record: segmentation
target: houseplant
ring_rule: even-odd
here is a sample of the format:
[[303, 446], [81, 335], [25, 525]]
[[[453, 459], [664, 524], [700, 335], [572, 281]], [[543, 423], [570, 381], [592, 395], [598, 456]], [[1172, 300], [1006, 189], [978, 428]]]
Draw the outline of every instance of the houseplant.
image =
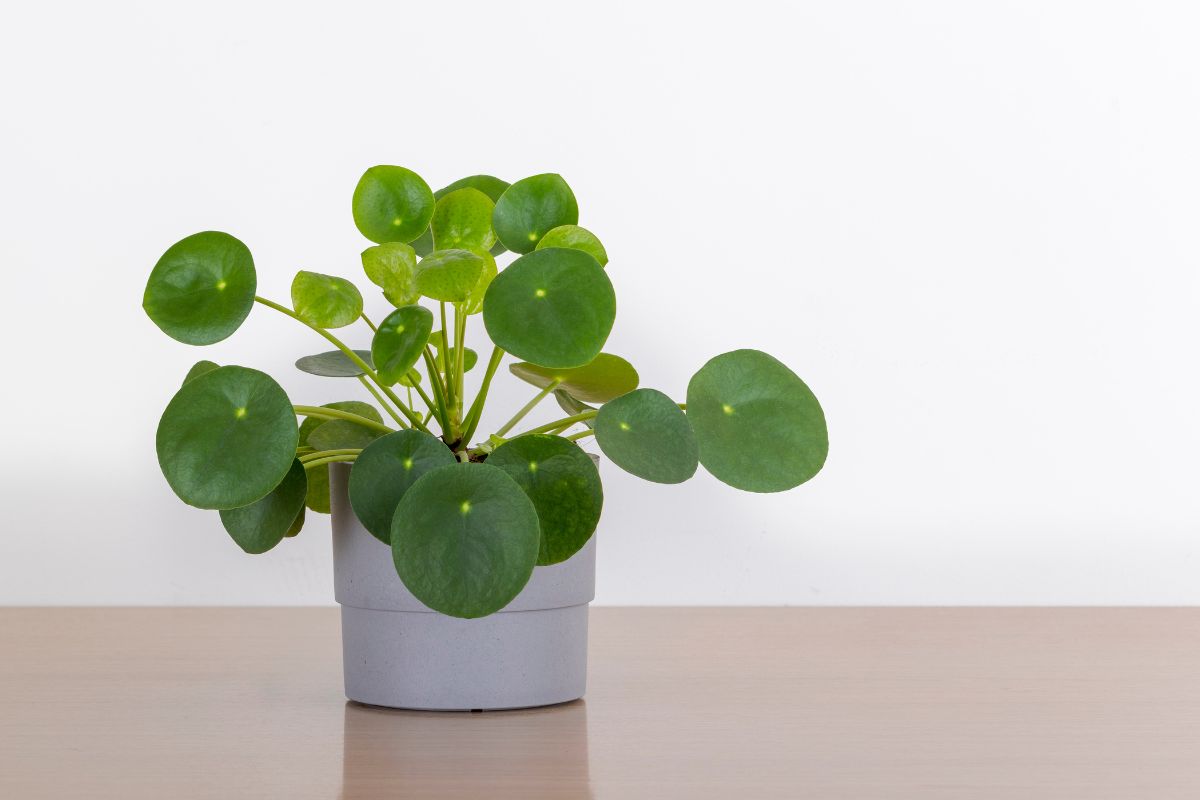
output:
[[[577, 199], [560, 175], [536, 175], [510, 184], [486, 175], [467, 177], [435, 193], [417, 174], [400, 166], [377, 166], [365, 171], [352, 196], [353, 222], [372, 244], [361, 255], [364, 272], [393, 309], [376, 323], [365, 316], [361, 292], [345, 278], [305, 271], [295, 274], [289, 306], [256, 295], [256, 270], [249, 248], [228, 233], [208, 231], [188, 236], [170, 247], [151, 270], [142, 307], [163, 332], [188, 345], [209, 345], [233, 334], [257, 303], [295, 320], [335, 348], [298, 359], [296, 366], [308, 373], [361, 383], [364, 397], [320, 406], [295, 404], [271, 377], [251, 368], [200, 361], [192, 367], [161, 418], [156, 443], [160, 466], [173, 491], [188, 505], [217, 510], [228, 534], [247, 553], [263, 553], [301, 530], [307, 511], [333, 512], [338, 601], [342, 603], [348, 696], [377, 704], [435, 708], [503, 707], [561, 701], [582, 695], [587, 603], [592, 598], [593, 536], [604, 503], [599, 471], [580, 443], [594, 437], [601, 454], [619, 467], [650, 482], [675, 483], [689, 479], [701, 464], [718, 479], [738, 489], [764, 493], [791, 489], [818, 473], [827, 454], [824, 414], [809, 388], [784, 364], [757, 350], [737, 350], [713, 357], [690, 379], [685, 404], [639, 384], [639, 375], [626, 359], [601, 351], [615, 322], [616, 304], [604, 247], [595, 235], [578, 225]], [[511, 374], [537, 388], [530, 401], [494, 432], [478, 429], [488, 391], [506, 354]], [[565, 416], [553, 422], [515, 431], [530, 410], [553, 394]], [[484, 359], [466, 345], [467, 317], [480, 313], [493, 347]], [[357, 323], [370, 346], [357, 350], [330, 331]], [[463, 376], [475, 366], [483, 370], [480, 389], [468, 397]]]

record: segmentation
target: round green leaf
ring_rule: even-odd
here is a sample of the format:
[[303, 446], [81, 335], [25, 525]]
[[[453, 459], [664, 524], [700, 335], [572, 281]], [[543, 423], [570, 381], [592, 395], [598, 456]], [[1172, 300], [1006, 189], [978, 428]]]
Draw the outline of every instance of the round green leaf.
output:
[[542, 435], [527, 435], [515, 438], [498, 447], [488, 456], [487, 464], [500, 468], [513, 478], [534, 504], [539, 520], [541, 535], [538, 565], [547, 565], [565, 561], [583, 547], [596, 529], [601, 514], [603, 494], [599, 472], [593, 460], [576, 444], [558, 436]]
[[317, 450], [358, 449], [364, 448], [384, 434], [379, 430], [362, 426], [347, 420], [325, 420], [307, 436], [307, 444]]
[[646, 480], [662, 483], [680, 483], [692, 477], [698, 466], [698, 451], [696, 439], [687, 417], [673, 400], [658, 390], [642, 388], [621, 396], [602, 406], [595, 419], [596, 440], [604, 454], [622, 469]]
[[465, 301], [479, 281], [485, 262], [484, 257], [465, 249], [438, 250], [419, 262], [416, 277], [416, 287], [422, 295], [435, 300], [458, 303]]
[[361, 258], [365, 274], [372, 283], [381, 288], [386, 299], [394, 305], [399, 306], [410, 305], [418, 301], [420, 295], [416, 288], [415, 277], [417, 260], [415, 250], [405, 243], [391, 242], [368, 248], [362, 252]]
[[149, 317], [167, 335], [181, 342], [194, 345], [207, 345], [226, 339], [242, 324], [253, 305], [256, 288], [256, 274], [251, 253], [241, 241], [226, 233], [210, 231], [186, 237], [169, 248], [153, 268], [144, 292], [143, 307]]
[[194, 364], [185, 377], [183, 383], [186, 383], [193, 379], [216, 369], [220, 366], [214, 362], [206, 360], [200, 360]]
[[582, 401], [597, 403], [604, 403], [636, 389], [639, 382], [638, 374], [631, 364], [622, 358], [611, 354], [601, 353], [585, 366], [568, 369], [552, 369], [525, 362], [510, 364], [510, 371], [519, 378], [542, 389], [554, 383], [557, 391], [562, 391]]
[[[326, 377], [356, 377], [364, 374], [362, 368], [353, 362], [340, 349], [328, 352], [302, 357], [295, 362], [295, 366], [302, 371], [311, 374]], [[354, 352], [368, 364], [372, 366], [371, 352], [363, 350], [354, 350]]]
[[486, 330], [495, 344], [518, 358], [549, 368], [573, 368], [588, 364], [599, 354], [612, 328], [616, 311], [615, 292], [603, 268], [590, 256], [582, 251], [563, 248], [548, 248], [519, 257], [495, 278], [485, 296], [483, 313]]
[[444, 443], [430, 435], [413, 429], [409, 429], [386, 435], [374, 441], [359, 454], [351, 470], [348, 488], [350, 502], [358, 518], [371, 534], [386, 544], [390, 543], [392, 521], [398, 504], [405, 493], [419, 477], [436, 468], [455, 463], [455, 456]]
[[435, 246], [438, 250], [453, 249], [481, 249], [485, 251], [495, 243], [496, 237], [491, 225], [492, 214], [495, 204], [486, 194], [474, 188], [462, 188], [449, 193], [437, 201], [431, 225]]
[[367, 170], [358, 182], [353, 195], [352, 207], [355, 224], [366, 238], [376, 243], [397, 242], [409, 242], [421, 235], [428, 228], [434, 212], [435, 200], [429, 185], [415, 173], [400, 166], [376, 166]]
[[498, 611], [514, 599], [528, 581], [538, 557], [540, 537], [537, 513], [530, 499], [503, 470], [484, 464], [467, 462], [448, 465], [430, 471], [415, 482], [399, 502], [390, 528], [395, 568], [406, 587], [427, 607], [456, 618], [478, 618]]
[[337, 328], [351, 324], [360, 317], [363, 309], [363, 299], [357, 288], [347, 280], [338, 277], [300, 270], [291, 284], [291, 297], [294, 309], [301, 318], [313, 325], [324, 328]]
[[237, 366], [224, 366], [191, 380], [179, 389], [164, 411], [157, 430], [156, 447], [160, 466], [170, 486], [185, 503], [202, 508], [229, 509], [249, 505], [276, 487], [291, 467], [298, 441], [298, 431], [292, 405], [284, 390], [264, 372]]
[[[472, 188], [482, 192], [495, 202], [509, 186], [507, 182], [489, 175], [475, 175], [460, 179], [439, 190], [434, 193], [435, 199], [439, 200], [452, 192], [465, 188]], [[420, 237], [411, 243], [417, 254], [423, 257], [434, 250], [434, 242], [431, 228], [427, 229]], [[501, 242], [497, 241], [491, 246], [490, 253], [494, 256], [498, 256], [507, 250]]]
[[318, 513], [331, 514], [329, 464], [324, 464], [306, 469], [308, 488], [305, 500], [305, 504], [308, 509]]
[[285, 535], [286, 538], [294, 537], [299, 534], [303, 527], [305, 522], [305, 505], [301, 504], [300, 510], [292, 524], [289, 528]]
[[433, 323], [433, 314], [427, 309], [418, 305], [409, 305], [395, 310], [380, 323], [372, 341], [372, 359], [377, 373], [384, 382], [390, 385], [399, 382], [419, 360], [430, 335]]
[[575, 225], [562, 225], [551, 230], [545, 234], [538, 243], [535, 249], [542, 249], [550, 247], [560, 247], [580, 250], [589, 254], [603, 267], [608, 263], [608, 257], [604, 246], [594, 234], [585, 228]]
[[578, 224], [578, 207], [574, 194], [563, 178], [556, 174], [543, 174], [522, 179], [511, 185], [497, 201], [493, 215], [493, 227], [498, 238], [509, 249], [518, 253], [530, 253], [546, 233], [557, 226]]
[[409, 371], [399, 379], [398, 383], [403, 386], [410, 387], [414, 387], [422, 382], [422, 377], [421, 373], [414, 369]]
[[701, 464], [716, 478], [736, 488], [757, 492], [775, 492], [790, 489], [812, 478], [823, 467], [828, 451], [828, 435], [824, 414], [817, 399], [801, 379], [785, 365], [762, 351], [745, 349], [722, 354], [708, 361], [690, 380], [687, 395], [687, 412], [698, 441]]
[[[329, 420], [318, 417], [306, 417], [300, 426], [298, 438], [299, 444], [312, 446], [316, 449], [339, 449], [337, 448], [319, 447], [311, 439], [312, 434], [319, 428], [326, 424], [333, 422], [342, 422], [346, 424], [378, 436], [379, 432], [372, 428], [366, 428], [348, 420]], [[378, 409], [369, 403], [354, 400], [352, 401], [340, 401], [324, 404], [320, 407], [348, 412], [382, 423], [382, 418]]]
[[[443, 354], [441, 346], [442, 342], [441, 330], [431, 333], [429, 342], [435, 349], [435, 357], [434, 362], [439, 372], [444, 374], [446, 370], [446, 360]], [[478, 358], [477, 352], [470, 348], [464, 348], [464, 373], [469, 371], [476, 365]], [[454, 364], [455, 348], [450, 346], [450, 363]]]
[[222, 524], [233, 539], [247, 554], [258, 554], [267, 552], [280, 542], [289, 532], [298, 519], [302, 520], [307, 484], [304, 467], [296, 458], [281, 482], [265, 496], [247, 506], [219, 511]]

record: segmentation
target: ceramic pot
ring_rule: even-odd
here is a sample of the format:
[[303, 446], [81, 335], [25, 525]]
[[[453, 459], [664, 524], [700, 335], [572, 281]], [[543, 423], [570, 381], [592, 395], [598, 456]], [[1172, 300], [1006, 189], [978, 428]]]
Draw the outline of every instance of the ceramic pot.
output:
[[481, 619], [458, 619], [428, 609], [408, 591], [395, 572], [391, 549], [369, 533], [355, 517], [347, 496], [349, 464], [330, 464], [335, 596], [341, 608], [345, 692], [348, 699], [372, 705], [423, 710], [478, 710], [532, 707], [565, 702], [583, 697], [586, 681], [588, 603], [594, 598], [596, 537], [565, 563], [536, 568], [523, 591], [503, 610]]

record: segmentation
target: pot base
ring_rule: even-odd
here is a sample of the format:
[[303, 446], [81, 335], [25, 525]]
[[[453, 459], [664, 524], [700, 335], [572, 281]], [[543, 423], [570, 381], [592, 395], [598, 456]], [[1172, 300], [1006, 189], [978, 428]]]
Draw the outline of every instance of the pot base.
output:
[[464, 620], [426, 611], [393, 611], [341, 606], [345, 693], [349, 699], [370, 705], [419, 710], [494, 710], [536, 707], [567, 702], [582, 697], [586, 689], [587, 605], [498, 613], [480, 619]]

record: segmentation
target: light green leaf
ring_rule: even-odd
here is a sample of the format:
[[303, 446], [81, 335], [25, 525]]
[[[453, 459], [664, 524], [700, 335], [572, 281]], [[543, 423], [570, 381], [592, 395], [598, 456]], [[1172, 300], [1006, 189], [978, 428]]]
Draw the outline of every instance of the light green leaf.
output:
[[[575, 416], [591, 410], [596, 410], [592, 406], [585, 404], [569, 394], [560, 390], [555, 390], [554, 395], [556, 400], [562, 409], [570, 416]], [[581, 423], [588, 428], [594, 428], [594, 423], [592, 419], [585, 420]]]
[[[365, 374], [361, 367], [352, 361], [340, 349], [328, 352], [302, 357], [295, 362], [295, 366], [302, 371], [311, 374], [326, 377], [355, 377]], [[368, 366], [372, 366], [371, 352], [363, 350], [353, 350]]]
[[422, 178], [410, 170], [396, 166], [375, 166], [366, 171], [355, 188], [352, 205], [355, 224], [366, 238], [376, 243], [397, 242], [409, 242], [418, 237], [428, 228], [434, 212], [435, 201], [432, 191]]
[[351, 324], [360, 317], [363, 309], [363, 299], [357, 288], [346, 279], [307, 271], [299, 271], [291, 284], [291, 297], [294, 310], [302, 319], [315, 326], [325, 328], [338, 328]]
[[308, 485], [305, 501], [306, 508], [317, 513], [331, 514], [329, 464], [324, 464], [306, 470]]
[[522, 490], [502, 469], [479, 463], [456, 463], [434, 469], [421, 477], [407, 490], [398, 505], [390, 529], [395, 567], [406, 588], [429, 608], [454, 617], [479, 618], [498, 611], [515, 598], [528, 581], [537, 560], [540, 543], [539, 525], [535, 507]]
[[[305, 502], [307, 508], [318, 513], [329, 514], [331, 510], [329, 494], [330, 490], [328, 465], [321, 465], [307, 469], [308, 487]], [[373, 405], [360, 401], [339, 401], [325, 404], [321, 407], [350, 412], [371, 419], [377, 422], [383, 422], [380, 413]], [[315, 417], [306, 417], [299, 428], [299, 444], [313, 446], [309, 439], [315, 431], [328, 422], [334, 421]], [[359, 426], [346, 420], [347, 425], [351, 425], [365, 432], [377, 435], [377, 431]]]
[[281, 482], [265, 496], [247, 506], [219, 511], [222, 524], [238, 546], [250, 554], [261, 554], [273, 548], [287, 535], [298, 520], [302, 523], [307, 484], [304, 467], [296, 458]]
[[[509, 186], [507, 182], [489, 175], [474, 175], [456, 181], [434, 193], [435, 199], [439, 200], [448, 194], [463, 188], [472, 188], [482, 192], [495, 202]], [[431, 228], [427, 230], [411, 243], [417, 254], [423, 257], [434, 251], [434, 242]], [[490, 252], [493, 256], [497, 256], [506, 251], [505, 247], [497, 240], [491, 247]]]
[[386, 299], [397, 307], [416, 303], [421, 294], [416, 290], [415, 278], [417, 261], [415, 252], [411, 246], [396, 241], [367, 248], [361, 255], [364, 272], [372, 283], [381, 288]]
[[241, 241], [226, 233], [210, 231], [191, 235], [171, 246], [158, 261], [151, 273], [144, 292], [143, 307], [149, 317], [167, 335], [181, 342], [194, 345], [207, 345], [223, 340], [235, 332], [250, 312], [256, 291], [256, 275], [251, 253]]
[[591, 362], [600, 352], [612, 328], [616, 311], [615, 292], [603, 268], [590, 256], [582, 251], [563, 248], [549, 248], [524, 255], [513, 262], [493, 281], [485, 297], [483, 313], [486, 330], [495, 344], [517, 357], [541, 366], [555, 369], [579, 367]]
[[437, 251], [419, 262], [416, 277], [416, 285], [422, 295], [435, 300], [458, 303], [466, 300], [478, 282], [485, 262], [481, 256], [468, 250], [453, 249]]
[[429, 310], [418, 305], [411, 305], [396, 309], [380, 323], [372, 341], [372, 356], [378, 376], [388, 385], [399, 382], [411, 369], [421, 357], [432, 328], [433, 316]]
[[496, 238], [491, 226], [492, 214], [495, 204], [485, 193], [473, 188], [462, 188], [449, 193], [437, 201], [431, 225], [435, 247], [439, 250], [453, 249], [486, 250], [495, 243]]
[[543, 174], [529, 177], [512, 184], [497, 201], [493, 216], [493, 228], [500, 241], [509, 249], [518, 253], [530, 253], [547, 232], [562, 225], [578, 224], [578, 206], [574, 195], [567, 183], [558, 174]]
[[718, 479], [738, 489], [757, 492], [775, 492], [790, 489], [812, 478], [821, 470], [828, 452], [828, 434], [823, 409], [809, 388], [788, 367], [764, 352], [746, 349], [729, 352], [711, 359], [690, 380], [687, 395], [687, 412], [699, 444], [700, 463]]
[[185, 384], [191, 380], [216, 369], [220, 366], [214, 362], [206, 360], [200, 360], [193, 365], [185, 377], [183, 383]]
[[[429, 342], [435, 349], [434, 363], [440, 373], [446, 373], [446, 359], [441, 349], [442, 341], [441, 330], [431, 333]], [[464, 373], [470, 371], [476, 364], [478, 360], [478, 355], [472, 348], [464, 348]], [[450, 350], [450, 362], [454, 363], [456, 348], [451, 345]]]
[[679, 483], [688, 479], [695, 473], [698, 464], [696, 439], [688, 420], [678, 405], [666, 395], [656, 390], [643, 388], [624, 395], [602, 406], [595, 420], [596, 440], [604, 454], [622, 469], [646, 480], [662, 483]]
[[350, 473], [348, 492], [351, 504], [358, 518], [371, 534], [386, 544], [390, 543], [392, 521], [398, 504], [405, 493], [418, 478], [435, 468], [455, 463], [455, 457], [444, 443], [428, 434], [411, 429], [385, 435], [369, 444], [357, 458]]
[[604, 246], [596, 236], [585, 228], [575, 225], [562, 225], [551, 230], [545, 234], [537, 244], [536, 249], [544, 249], [550, 247], [560, 247], [580, 250], [589, 254], [603, 267], [608, 263], [608, 257]]
[[576, 444], [558, 436], [540, 435], [525, 435], [510, 440], [494, 450], [488, 457], [487, 464], [500, 468], [513, 478], [534, 504], [539, 520], [541, 535], [538, 565], [547, 565], [565, 561], [584, 546], [595, 530], [601, 515], [603, 494], [599, 472], [593, 460]]
[[465, 303], [465, 308], [468, 315], [478, 314], [482, 311], [483, 303], [487, 290], [498, 273], [497, 265], [495, 259], [488, 251], [480, 250], [474, 250], [473, 252], [482, 257], [484, 261], [480, 275], [475, 285], [469, 293]]
[[362, 449], [382, 435], [381, 431], [371, 428], [367, 428], [347, 420], [327, 420], [315, 428], [307, 437], [307, 443], [316, 450], [355, 449]]
[[237, 366], [224, 366], [191, 380], [179, 389], [162, 415], [155, 438], [159, 464], [172, 489], [185, 503], [202, 508], [230, 509], [248, 505], [262, 497], [279, 484], [291, 466], [298, 440], [297, 422], [289, 399], [281, 387], [264, 372]]
[[525, 362], [512, 363], [508, 369], [517, 377], [535, 386], [545, 388], [553, 383], [557, 385], [556, 391], [561, 391], [581, 400], [594, 403], [604, 403], [636, 389], [639, 382], [638, 373], [628, 361], [616, 355], [601, 353], [589, 363], [581, 367], [566, 369], [552, 369]]

